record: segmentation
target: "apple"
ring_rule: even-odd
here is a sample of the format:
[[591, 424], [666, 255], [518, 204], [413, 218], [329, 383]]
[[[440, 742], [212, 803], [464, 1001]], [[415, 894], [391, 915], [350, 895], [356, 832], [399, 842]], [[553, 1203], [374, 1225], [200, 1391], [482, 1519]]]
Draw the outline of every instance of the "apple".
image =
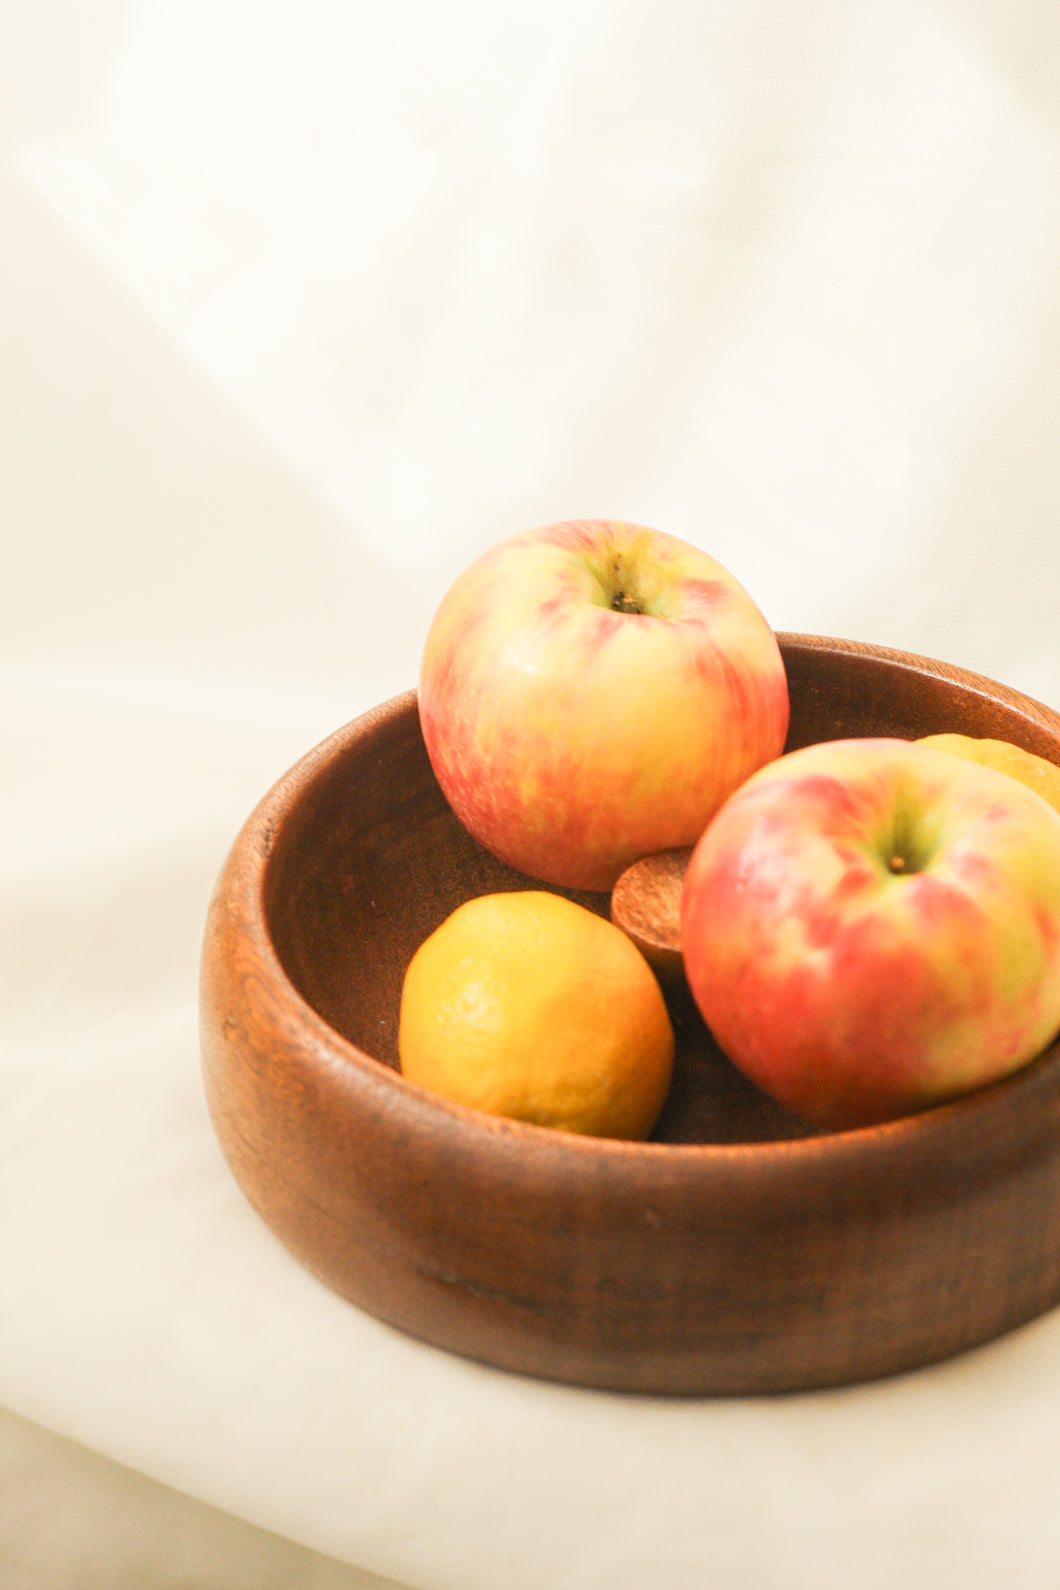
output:
[[523, 873], [563, 888], [609, 890], [626, 866], [645, 853], [693, 844], [720, 803], [755, 769], [782, 753], [789, 716], [786, 674], [774, 634], [747, 592], [714, 558], [682, 540], [636, 524], [577, 519], [518, 534], [488, 550], [459, 577], [442, 600], [427, 635], [419, 678], [419, 712], [428, 754], [442, 791], [459, 819], [485, 848]]
[[890, 739], [854, 739], [817, 744], [788, 754], [752, 776], [722, 807], [693, 851], [682, 893], [681, 934], [686, 973], [697, 1005], [724, 1053], [765, 1091], [809, 1123], [833, 1129], [862, 1126], [913, 1112], [1000, 1078], [1043, 1052], [1060, 1028], [1060, 815], [1040, 796], [1004, 773], [917, 743]]

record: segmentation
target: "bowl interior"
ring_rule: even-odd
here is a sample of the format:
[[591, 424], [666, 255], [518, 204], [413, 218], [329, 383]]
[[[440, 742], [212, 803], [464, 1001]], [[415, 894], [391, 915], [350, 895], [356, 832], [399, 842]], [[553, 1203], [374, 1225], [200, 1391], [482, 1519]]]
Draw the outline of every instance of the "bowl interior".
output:
[[[487, 892], [545, 887], [497, 861], [470, 837], [451, 812], [433, 776], [421, 737], [414, 693], [409, 692], [343, 729], [296, 769], [265, 874], [266, 926], [286, 975], [300, 995], [334, 1030], [378, 1064], [396, 1069], [398, 1017], [404, 971], [416, 948], [461, 902]], [[1060, 720], [1017, 694], [955, 670], [850, 643], [781, 636], [793, 707], [787, 750], [817, 741], [866, 734], [910, 738], [947, 731], [1009, 739], [1060, 764]], [[672, 1143], [762, 1142], [811, 1136], [812, 1131], [761, 1093], [719, 1052], [683, 985], [667, 994], [677, 1041], [673, 1087], [654, 1137]], [[557, 890], [606, 916], [609, 896]]]

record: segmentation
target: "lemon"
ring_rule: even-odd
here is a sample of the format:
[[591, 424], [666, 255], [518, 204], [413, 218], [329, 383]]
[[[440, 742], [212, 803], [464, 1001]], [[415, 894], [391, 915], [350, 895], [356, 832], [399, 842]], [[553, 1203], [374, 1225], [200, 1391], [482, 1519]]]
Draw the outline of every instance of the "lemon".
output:
[[404, 978], [399, 1025], [399, 1052], [402, 1072], [409, 1080], [452, 1101], [484, 1111], [571, 1132], [622, 1138], [646, 1138], [657, 1120], [671, 1083], [674, 1036], [661, 990], [645, 959], [620, 928], [565, 898], [542, 890], [479, 896], [456, 909], [416, 951]]
[[1006, 773], [1034, 790], [1060, 813], [1060, 767], [1043, 758], [1005, 741], [991, 738], [978, 738], [957, 733], [943, 733], [924, 737], [920, 743]]

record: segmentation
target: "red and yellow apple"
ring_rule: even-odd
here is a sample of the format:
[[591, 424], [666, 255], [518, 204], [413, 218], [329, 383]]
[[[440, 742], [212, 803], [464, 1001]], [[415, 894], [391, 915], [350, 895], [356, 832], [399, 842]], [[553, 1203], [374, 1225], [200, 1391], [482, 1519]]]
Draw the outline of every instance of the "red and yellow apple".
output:
[[646, 527], [615, 521], [581, 519], [518, 534], [487, 551], [460, 576], [441, 602], [427, 636], [419, 679], [419, 710], [426, 747], [442, 791], [464, 825], [492, 854], [537, 879], [564, 887], [606, 891], [630, 862], [649, 852], [693, 844], [719, 805], [750, 773], [783, 751], [789, 711], [786, 675], [774, 633], [746, 591], [714, 558], [686, 542]]
[[682, 947], [688, 980], [701, 1013], [723, 1051], [765, 1091], [808, 1122], [839, 1130], [907, 1114], [998, 1079], [1042, 1053], [1060, 1029], [1060, 816], [1041, 797], [1006, 774], [919, 744], [887, 738], [819, 743], [782, 757], [750, 778], [720, 810], [693, 851], [682, 895]]

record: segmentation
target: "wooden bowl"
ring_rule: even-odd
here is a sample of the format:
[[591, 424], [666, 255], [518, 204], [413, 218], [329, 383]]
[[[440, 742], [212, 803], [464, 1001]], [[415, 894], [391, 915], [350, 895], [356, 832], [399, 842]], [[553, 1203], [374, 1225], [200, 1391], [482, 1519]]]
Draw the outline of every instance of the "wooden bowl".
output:
[[[763, 1393], [849, 1382], [916, 1367], [991, 1339], [1060, 1301], [1060, 1045], [1002, 1083], [912, 1118], [841, 1134], [812, 1134], [748, 1084], [716, 1049], [683, 987], [668, 990], [679, 1043], [674, 1088], [654, 1140], [643, 1144], [578, 1137], [450, 1106], [406, 1081], [397, 1070], [396, 1036], [403, 971], [418, 944], [465, 898], [529, 884], [478, 847], [450, 813], [426, 760], [413, 692], [367, 713], [313, 750], [264, 798], [236, 840], [212, 898], [202, 960], [201, 1027], [206, 1097], [225, 1158], [252, 1205], [302, 1263], [364, 1310], [426, 1341], [503, 1368], [588, 1386], [654, 1393]], [[1060, 715], [998, 684], [933, 661], [842, 640], [780, 636], [792, 694], [791, 747], [847, 735], [959, 732], [1005, 738], [1060, 764]], [[608, 896], [574, 896], [606, 915]]]

